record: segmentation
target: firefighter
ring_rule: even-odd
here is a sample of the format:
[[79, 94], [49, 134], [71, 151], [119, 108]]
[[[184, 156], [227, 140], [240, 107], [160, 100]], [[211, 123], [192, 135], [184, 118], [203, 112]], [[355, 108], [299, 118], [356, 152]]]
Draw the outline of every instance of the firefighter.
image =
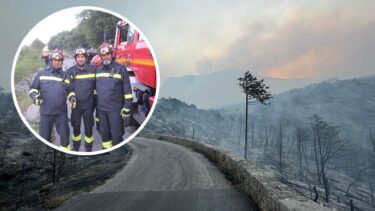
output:
[[47, 48], [44, 48], [42, 52], [42, 54], [41, 58], [44, 59], [45, 65], [45, 69], [49, 69], [50, 63], [50, 53]]
[[69, 143], [69, 128], [67, 114], [67, 108], [66, 99], [70, 101], [72, 108], [76, 107], [76, 100], [73, 85], [71, 80], [71, 76], [62, 70], [62, 65], [64, 58], [63, 52], [59, 49], [55, 49], [51, 53], [52, 66], [48, 69], [41, 70], [36, 76], [33, 81], [29, 93], [35, 105], [40, 106], [40, 119], [39, 132], [42, 137], [51, 143], [51, 135], [54, 124], [60, 137], [60, 147], [71, 151], [71, 147]]
[[98, 55], [97, 50], [93, 49], [95, 48], [91, 48], [87, 50], [87, 54], [86, 61], [87, 64], [90, 64], [93, 58], [97, 55]]
[[98, 55], [96, 55], [92, 58], [91, 63], [91, 64], [97, 68], [102, 65], [102, 61], [100, 56]]
[[92, 65], [85, 63], [88, 55], [85, 48], [76, 48], [73, 54], [76, 64], [68, 69], [67, 73], [71, 75], [74, 84], [75, 96], [77, 100], [77, 105], [75, 109], [72, 109], [71, 116], [71, 124], [73, 128], [72, 140], [73, 142], [73, 150], [78, 152], [80, 147], [82, 138], [81, 133], [81, 119], [83, 119], [85, 134], [84, 138], [85, 142], [85, 148], [87, 152], [92, 151], [92, 146], [94, 139], [93, 131], [94, 121], [93, 113], [94, 111], [94, 100], [95, 78], [96, 68]]
[[97, 109], [99, 120], [99, 129], [102, 139], [102, 145], [103, 149], [107, 149], [119, 143], [124, 139], [122, 137], [124, 132], [123, 120], [131, 117], [130, 107], [131, 107], [133, 97], [132, 94], [130, 81], [128, 73], [125, 67], [118, 63], [113, 61], [113, 49], [109, 44], [105, 43], [99, 47], [99, 51], [103, 64], [97, 69], [96, 80], [97, 102]]

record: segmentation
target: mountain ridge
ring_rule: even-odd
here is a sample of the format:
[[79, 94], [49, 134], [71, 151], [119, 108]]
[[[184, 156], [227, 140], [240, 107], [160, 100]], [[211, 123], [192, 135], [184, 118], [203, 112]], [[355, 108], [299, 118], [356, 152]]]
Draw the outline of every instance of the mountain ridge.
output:
[[[243, 101], [244, 95], [238, 85], [238, 78], [243, 76], [245, 71], [236, 69], [230, 69], [201, 75], [186, 75], [178, 77], [174, 77], [166, 79], [160, 90], [160, 97], [170, 97], [179, 99], [194, 104], [198, 107], [207, 109], [212, 108], [223, 108]], [[264, 77], [253, 74], [259, 79], [264, 79], [266, 85], [270, 87], [271, 93], [275, 94], [283, 92], [293, 88], [297, 88], [319, 81], [315, 79], [298, 78], [300, 79], [287, 79]]]

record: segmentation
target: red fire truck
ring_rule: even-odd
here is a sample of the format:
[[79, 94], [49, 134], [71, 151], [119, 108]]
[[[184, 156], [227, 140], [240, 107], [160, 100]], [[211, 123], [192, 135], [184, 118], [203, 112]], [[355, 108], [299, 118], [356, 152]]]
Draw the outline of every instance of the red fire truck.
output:
[[154, 102], [155, 98], [157, 79], [155, 63], [152, 53], [147, 43], [138, 31], [130, 24], [124, 21], [119, 21], [117, 25], [114, 44], [115, 52], [115, 61], [126, 66], [130, 76], [133, 89], [138, 104], [146, 117]]

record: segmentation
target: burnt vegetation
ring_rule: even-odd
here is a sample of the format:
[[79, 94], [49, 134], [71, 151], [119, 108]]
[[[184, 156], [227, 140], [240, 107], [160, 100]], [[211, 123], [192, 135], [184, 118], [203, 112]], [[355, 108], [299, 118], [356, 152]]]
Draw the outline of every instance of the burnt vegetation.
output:
[[127, 147], [123, 147], [108, 154], [92, 156], [75, 156], [62, 153], [51, 148], [35, 138], [23, 124], [16, 111], [10, 93], [5, 93], [0, 91], [0, 115], [2, 118], [0, 121], [0, 208], [5, 210], [14, 209], [37, 209], [41, 210], [50, 209], [60, 206], [66, 200], [77, 194], [91, 190], [98, 185], [103, 184], [105, 180], [111, 177], [125, 165], [130, 154]]
[[[375, 188], [375, 96], [375, 76], [364, 78], [340, 81], [336, 80], [327, 81], [273, 96], [269, 106], [257, 105], [250, 107], [248, 138], [248, 159], [255, 160], [278, 173], [280, 180], [292, 187], [302, 195], [319, 203], [345, 210], [350, 208], [364, 210], [373, 210], [375, 206], [374, 202]], [[244, 105], [234, 106], [222, 109], [210, 110], [199, 109], [195, 105], [183, 102], [173, 98], [158, 100], [157, 108], [143, 132], [158, 133], [194, 138], [198, 141], [222, 147], [243, 155], [245, 151], [245, 112]]]

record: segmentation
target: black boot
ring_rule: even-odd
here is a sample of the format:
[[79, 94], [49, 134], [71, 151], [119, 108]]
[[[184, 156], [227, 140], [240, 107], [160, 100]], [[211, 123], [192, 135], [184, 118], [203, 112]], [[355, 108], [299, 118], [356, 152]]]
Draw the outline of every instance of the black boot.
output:
[[91, 152], [92, 150], [92, 143], [89, 143], [85, 142], [85, 146], [86, 152]]
[[81, 145], [81, 141], [73, 141], [73, 151], [79, 151], [80, 145]]

